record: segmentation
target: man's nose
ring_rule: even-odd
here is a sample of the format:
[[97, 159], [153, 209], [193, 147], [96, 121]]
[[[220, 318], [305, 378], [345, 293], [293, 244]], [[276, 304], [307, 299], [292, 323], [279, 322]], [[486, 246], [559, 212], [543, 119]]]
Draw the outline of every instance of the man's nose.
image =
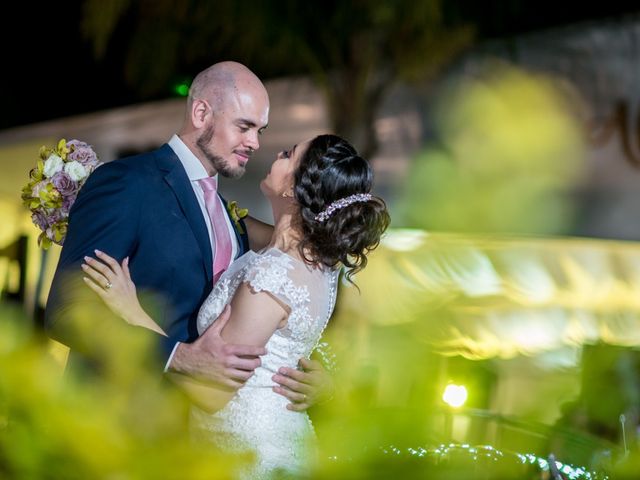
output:
[[245, 142], [245, 145], [253, 151], [258, 150], [260, 145], [259, 144], [259, 138], [257, 133], [253, 133], [248, 136]]

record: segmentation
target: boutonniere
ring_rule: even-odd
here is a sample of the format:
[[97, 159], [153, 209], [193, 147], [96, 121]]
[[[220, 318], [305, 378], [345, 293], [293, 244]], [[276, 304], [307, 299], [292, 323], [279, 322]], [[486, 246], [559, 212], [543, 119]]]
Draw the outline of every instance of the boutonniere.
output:
[[227, 209], [230, 215], [230, 216], [234, 223], [237, 230], [241, 235], [245, 233], [240, 222], [241, 219], [245, 218], [248, 214], [248, 209], [244, 208], [239, 208], [236, 201], [232, 201], [227, 204]]

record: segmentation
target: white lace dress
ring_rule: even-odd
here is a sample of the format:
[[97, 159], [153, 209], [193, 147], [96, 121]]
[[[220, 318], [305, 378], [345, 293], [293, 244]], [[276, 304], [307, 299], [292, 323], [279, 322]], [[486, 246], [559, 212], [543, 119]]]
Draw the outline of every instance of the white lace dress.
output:
[[277, 249], [271, 248], [259, 253], [249, 252], [233, 263], [220, 279], [201, 308], [198, 317], [198, 328], [200, 333], [209, 327], [232, 297], [240, 284], [246, 282], [255, 292], [266, 291], [289, 306], [291, 312], [285, 327], [276, 330], [266, 344], [267, 354], [262, 357], [262, 365], [222, 410], [211, 415], [193, 406], [191, 417], [193, 427], [199, 437], [203, 436], [224, 451], [235, 453], [251, 452], [256, 456], [250, 470], [242, 473], [241, 477], [254, 479], [269, 478], [275, 474], [286, 473], [295, 476], [303, 474], [309, 463], [309, 445], [315, 435], [307, 413], [287, 410], [288, 399], [271, 391], [276, 384], [271, 378], [280, 367], [296, 368], [300, 357], [308, 358], [316, 346], [334, 308], [337, 288], [338, 271], [313, 268]]

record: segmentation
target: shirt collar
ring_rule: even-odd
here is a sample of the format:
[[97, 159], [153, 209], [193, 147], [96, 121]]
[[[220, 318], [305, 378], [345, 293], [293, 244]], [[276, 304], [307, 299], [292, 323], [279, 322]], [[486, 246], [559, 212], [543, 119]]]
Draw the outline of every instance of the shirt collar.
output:
[[[172, 149], [179, 159], [185, 170], [190, 181], [192, 182], [209, 177], [203, 165], [199, 160], [180, 138], [177, 134], [174, 134], [167, 144], [172, 148]], [[215, 178], [217, 184], [217, 174], [212, 177]]]

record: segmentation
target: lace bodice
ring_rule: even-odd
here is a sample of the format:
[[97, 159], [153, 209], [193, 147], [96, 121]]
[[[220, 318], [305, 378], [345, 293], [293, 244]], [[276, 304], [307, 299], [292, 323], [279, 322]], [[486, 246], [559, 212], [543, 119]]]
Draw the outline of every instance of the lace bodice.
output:
[[246, 474], [248, 478], [267, 478], [279, 468], [294, 473], [305, 465], [305, 446], [313, 431], [307, 414], [286, 410], [287, 399], [273, 392], [271, 388], [276, 385], [271, 378], [282, 366], [295, 368], [302, 357], [308, 358], [316, 346], [333, 310], [335, 303], [338, 271], [314, 268], [273, 247], [260, 253], [249, 252], [232, 264], [220, 279], [202, 306], [198, 316], [198, 329], [200, 333], [209, 327], [232, 297], [239, 285], [246, 282], [254, 292], [266, 291], [291, 309], [286, 325], [276, 330], [266, 344], [267, 354], [262, 357], [262, 365], [222, 410], [211, 416], [193, 407], [192, 416], [195, 426], [219, 447], [232, 452], [251, 450], [256, 453], [257, 460], [252, 470]]

